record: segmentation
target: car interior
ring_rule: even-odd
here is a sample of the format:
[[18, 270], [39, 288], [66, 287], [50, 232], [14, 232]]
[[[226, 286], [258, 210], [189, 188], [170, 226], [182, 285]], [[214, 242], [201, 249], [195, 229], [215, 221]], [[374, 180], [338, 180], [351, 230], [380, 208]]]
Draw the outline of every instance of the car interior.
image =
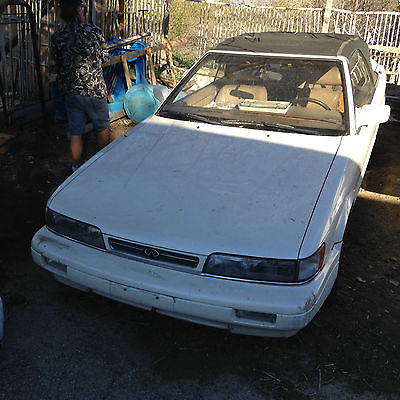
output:
[[337, 66], [333, 66], [314, 82], [311, 79], [305, 80], [291, 90], [286, 89], [286, 97], [282, 92], [282, 85], [272, 82], [265, 82], [261, 85], [260, 82], [244, 80], [238, 81], [227, 76], [203, 87], [187, 95], [183, 101], [186, 105], [206, 107], [230, 105], [234, 106], [239, 104], [248, 99], [263, 101], [271, 100], [278, 101], [294, 101], [295, 104], [314, 109], [322, 108], [344, 112], [344, 106], [342, 84], [340, 72]]

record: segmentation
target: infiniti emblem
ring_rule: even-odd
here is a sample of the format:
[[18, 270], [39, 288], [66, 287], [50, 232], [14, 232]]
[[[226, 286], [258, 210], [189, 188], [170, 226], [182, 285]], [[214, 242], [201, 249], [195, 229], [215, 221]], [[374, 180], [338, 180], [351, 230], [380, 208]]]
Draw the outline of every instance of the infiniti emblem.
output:
[[156, 249], [150, 248], [145, 248], [144, 252], [147, 257], [150, 257], [155, 258], [159, 257], [160, 253]]

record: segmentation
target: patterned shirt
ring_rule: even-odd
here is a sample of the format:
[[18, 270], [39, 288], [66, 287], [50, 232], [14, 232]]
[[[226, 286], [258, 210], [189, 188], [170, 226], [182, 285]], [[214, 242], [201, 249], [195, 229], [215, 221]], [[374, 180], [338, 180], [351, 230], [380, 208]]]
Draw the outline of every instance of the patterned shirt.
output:
[[99, 98], [106, 97], [106, 85], [103, 77], [102, 64], [109, 59], [108, 52], [105, 47], [106, 45], [101, 29], [96, 26], [74, 19], [55, 32], [51, 38], [50, 45], [50, 50], [49, 73], [57, 73], [57, 80], [61, 93], [76, 93], [80, 95], [97, 97]]

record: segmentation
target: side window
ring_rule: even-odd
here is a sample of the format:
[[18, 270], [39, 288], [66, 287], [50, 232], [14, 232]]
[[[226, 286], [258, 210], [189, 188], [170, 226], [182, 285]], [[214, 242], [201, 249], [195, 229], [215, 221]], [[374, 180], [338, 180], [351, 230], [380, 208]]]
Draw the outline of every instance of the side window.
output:
[[369, 68], [362, 54], [359, 50], [355, 50], [353, 53], [349, 62], [351, 79], [354, 99], [355, 105], [359, 107], [370, 102], [373, 95], [374, 85], [371, 73]]

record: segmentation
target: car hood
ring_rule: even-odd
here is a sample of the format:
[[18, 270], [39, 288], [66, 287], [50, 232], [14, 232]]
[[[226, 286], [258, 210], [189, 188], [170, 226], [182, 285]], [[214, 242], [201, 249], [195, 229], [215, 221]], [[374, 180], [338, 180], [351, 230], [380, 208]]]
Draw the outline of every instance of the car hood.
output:
[[253, 130], [174, 120], [153, 116], [122, 136], [90, 160], [64, 183], [49, 202], [50, 208], [60, 213], [97, 226], [106, 234], [150, 245], [204, 255], [217, 252], [269, 257], [296, 258], [306, 229], [328, 171], [337, 151], [341, 138]]

